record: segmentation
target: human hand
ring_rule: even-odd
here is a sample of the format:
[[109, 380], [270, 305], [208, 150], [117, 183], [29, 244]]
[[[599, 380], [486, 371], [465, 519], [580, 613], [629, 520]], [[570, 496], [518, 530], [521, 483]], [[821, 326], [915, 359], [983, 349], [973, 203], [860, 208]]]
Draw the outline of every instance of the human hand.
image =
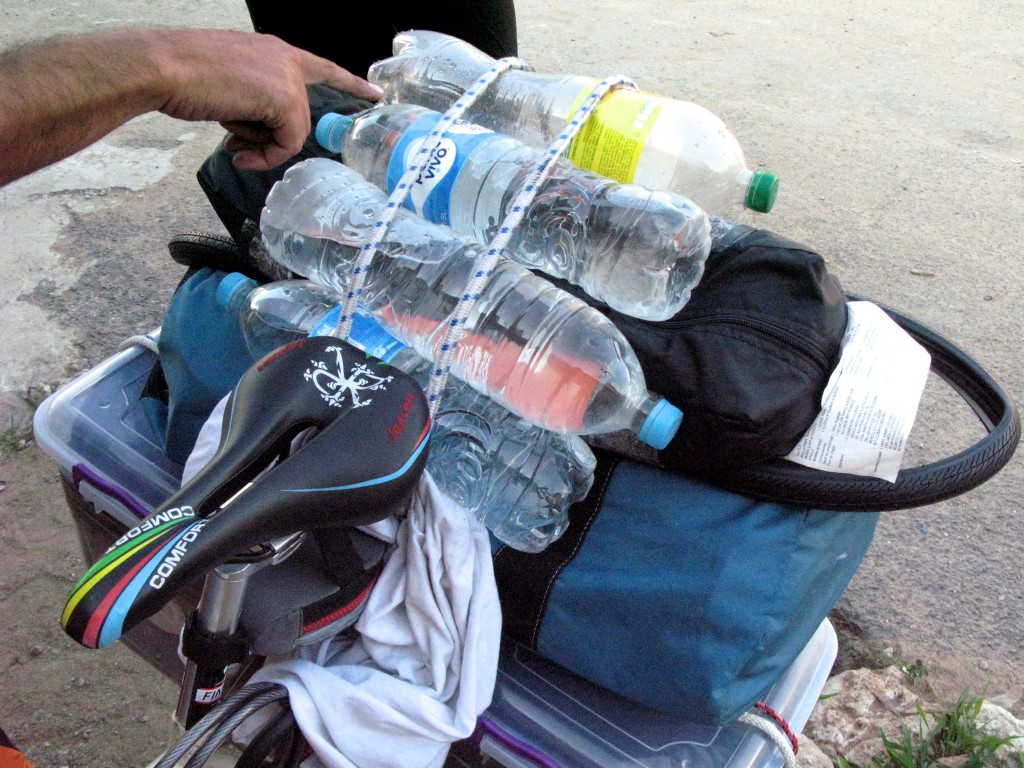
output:
[[166, 99], [157, 109], [170, 116], [187, 120], [215, 120], [231, 133], [225, 148], [235, 153], [233, 160], [236, 167], [245, 170], [266, 170], [281, 164], [300, 150], [311, 129], [306, 84], [324, 84], [369, 101], [376, 101], [383, 95], [378, 87], [324, 59], [292, 46], [271, 35], [219, 30], [151, 30], [150, 50], [166, 82]]

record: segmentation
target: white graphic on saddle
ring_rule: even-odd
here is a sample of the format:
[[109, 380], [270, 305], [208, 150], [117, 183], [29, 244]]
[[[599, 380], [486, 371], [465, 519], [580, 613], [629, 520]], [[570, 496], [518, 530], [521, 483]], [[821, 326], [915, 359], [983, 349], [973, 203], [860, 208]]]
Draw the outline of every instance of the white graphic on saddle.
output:
[[357, 364], [351, 370], [348, 376], [345, 375], [345, 367], [342, 353], [343, 347], [332, 346], [326, 348], [326, 352], [336, 352], [336, 362], [337, 372], [332, 372], [322, 360], [311, 360], [313, 368], [305, 370], [304, 377], [307, 381], [312, 381], [325, 401], [332, 406], [339, 407], [343, 404], [345, 392], [349, 393], [353, 407], [361, 407], [371, 403], [373, 399], [360, 399], [360, 393], [387, 389], [384, 385], [392, 380], [392, 376], [381, 376], [374, 374], [366, 364]]

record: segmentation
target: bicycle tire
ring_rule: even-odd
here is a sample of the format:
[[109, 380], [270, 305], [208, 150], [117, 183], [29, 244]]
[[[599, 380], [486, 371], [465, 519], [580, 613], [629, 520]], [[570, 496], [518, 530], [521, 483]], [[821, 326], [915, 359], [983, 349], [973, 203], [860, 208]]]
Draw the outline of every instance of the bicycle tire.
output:
[[179, 234], [171, 238], [168, 244], [168, 250], [171, 257], [176, 263], [189, 267], [196, 263], [212, 263], [216, 264], [225, 263], [233, 267], [239, 261], [239, 250], [234, 240], [228, 236], [212, 233], [191, 231]]
[[262, 283], [297, 277], [293, 273], [273, 260], [256, 240], [243, 250], [232, 237], [214, 233], [191, 231], [173, 236], [168, 244], [168, 250], [173, 261], [189, 268], [206, 267], [227, 272], [240, 272]]
[[[895, 310], [879, 305], [902, 328], [931, 354], [931, 371], [948, 384], [973, 409], [987, 433], [969, 448], [948, 457], [916, 467], [901, 469], [893, 483], [877, 478], [821, 471], [779, 459], [746, 468], [711, 473], [701, 478], [722, 488], [760, 500], [832, 511], [867, 512], [895, 511], [920, 507], [953, 498], [977, 487], [998, 473], [1012, 458], [1020, 439], [1020, 417], [1015, 401], [1002, 386], [962, 349], [917, 321]], [[848, 293], [847, 298], [852, 301], [865, 299]]]

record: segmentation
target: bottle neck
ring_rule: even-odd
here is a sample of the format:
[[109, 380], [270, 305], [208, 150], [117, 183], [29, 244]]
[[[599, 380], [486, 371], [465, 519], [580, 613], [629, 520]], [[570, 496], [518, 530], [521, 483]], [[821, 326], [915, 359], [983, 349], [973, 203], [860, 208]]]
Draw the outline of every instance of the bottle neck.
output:
[[728, 247], [745, 234], [751, 231], [750, 227], [708, 213], [708, 218], [711, 230], [712, 251], [720, 251]]
[[629, 429], [636, 434], [639, 435], [658, 401], [653, 395], [647, 394], [633, 413]]
[[735, 185], [737, 202], [746, 206], [749, 192], [749, 188], [754, 175], [752, 170], [745, 168], [737, 174]]

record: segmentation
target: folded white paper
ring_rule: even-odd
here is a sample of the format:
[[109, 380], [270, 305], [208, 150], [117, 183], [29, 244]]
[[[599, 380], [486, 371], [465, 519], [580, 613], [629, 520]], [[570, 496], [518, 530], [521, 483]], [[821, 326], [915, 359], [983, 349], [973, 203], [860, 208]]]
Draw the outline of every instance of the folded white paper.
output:
[[894, 482], [899, 471], [907, 439], [913, 425], [930, 366], [930, 354], [879, 307], [869, 302], [849, 302], [849, 322], [842, 344], [841, 358], [823, 393], [821, 412], [787, 459], [809, 467], [835, 472], [876, 477]]

